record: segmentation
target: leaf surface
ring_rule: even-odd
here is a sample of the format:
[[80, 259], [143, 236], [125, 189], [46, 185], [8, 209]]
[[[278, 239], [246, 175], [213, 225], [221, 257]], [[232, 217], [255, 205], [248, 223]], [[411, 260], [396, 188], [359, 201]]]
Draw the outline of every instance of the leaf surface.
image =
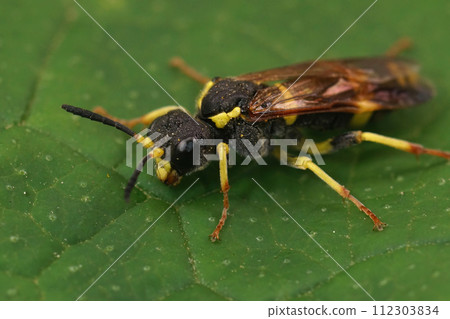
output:
[[[281, 167], [272, 158], [267, 166], [238, 166], [230, 169], [230, 216], [221, 234], [222, 242], [212, 244], [207, 237], [216, 225], [222, 209], [217, 163], [194, 175], [185, 177], [180, 185], [169, 189], [154, 177], [143, 174], [128, 204], [123, 199], [123, 190], [132, 171], [125, 163], [125, 142], [128, 137], [113, 129], [70, 115], [59, 108], [64, 103], [91, 109], [100, 104], [117, 117], [133, 118], [160, 106], [176, 104], [74, 2], [40, 3], [39, 14], [33, 1], [3, 5], [0, 22], [0, 159], [0, 300], [145, 300], [371, 300], [447, 300], [450, 296], [449, 279], [450, 197], [450, 166], [444, 160], [425, 156], [417, 160], [412, 156], [377, 145], [364, 144], [325, 158], [327, 172], [349, 188], [353, 194], [390, 226], [381, 233], [372, 232], [371, 222], [353, 206], [345, 202], [311, 173]], [[113, 0], [100, 2], [78, 1], [119, 44], [181, 104], [194, 112], [194, 100], [201, 87], [166, 64], [170, 57], [179, 55], [208, 76], [230, 76], [317, 58], [372, 2], [368, 1], [327, 2], [326, 7], [316, 2], [262, 1], [244, 7], [241, 1], [207, 2], [154, 1], [150, 2]], [[419, 61], [424, 72], [434, 83], [438, 96], [421, 107], [395, 112], [368, 126], [367, 130], [449, 150], [450, 97], [446, 85], [450, 81], [447, 35], [450, 4], [444, 0], [430, 3], [410, 0], [407, 11], [401, 1], [379, 1], [325, 54], [324, 58], [379, 55], [402, 36], [413, 38], [414, 48], [403, 55]], [[309, 236], [254, 182], [253, 177], [303, 228]], [[184, 196], [180, 196], [196, 179], [200, 178]]]

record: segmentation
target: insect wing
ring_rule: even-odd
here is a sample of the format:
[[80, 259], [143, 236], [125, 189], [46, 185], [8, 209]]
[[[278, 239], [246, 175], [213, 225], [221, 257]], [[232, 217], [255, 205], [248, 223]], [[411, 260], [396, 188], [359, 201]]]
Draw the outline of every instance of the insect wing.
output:
[[[249, 74], [237, 77], [247, 79], [252, 78], [258, 81], [274, 81], [279, 80], [283, 82], [259, 90], [250, 102], [247, 114], [248, 120], [264, 120], [287, 116], [325, 112], [336, 112], [359, 113], [401, 108], [421, 103], [432, 97], [432, 87], [418, 75], [418, 66], [413, 62], [403, 59], [384, 57], [378, 58], [336, 60], [319, 62], [310, 68], [302, 77], [298, 78], [302, 73], [292, 77], [295, 68], [299, 72], [303, 72], [307, 63]], [[281, 70], [280, 74], [276, 75], [277, 70]]]

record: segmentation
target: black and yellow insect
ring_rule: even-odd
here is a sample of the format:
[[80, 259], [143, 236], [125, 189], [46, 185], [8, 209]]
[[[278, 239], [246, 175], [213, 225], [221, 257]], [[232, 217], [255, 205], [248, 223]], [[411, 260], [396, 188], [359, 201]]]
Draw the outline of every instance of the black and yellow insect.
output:
[[[239, 155], [248, 156], [248, 151], [241, 141], [247, 140], [254, 144], [261, 139], [295, 137], [300, 141], [304, 140], [302, 128], [322, 130], [360, 127], [369, 121], [374, 113], [413, 106], [427, 101], [433, 94], [432, 87], [418, 75], [418, 67], [414, 62], [391, 55], [370, 58], [320, 61], [311, 66], [309, 62], [232, 77], [208, 79], [197, 73], [179, 59], [172, 63], [186, 73], [205, 85], [196, 102], [197, 114], [192, 118], [183, 107], [173, 106], [164, 107], [132, 120], [122, 120], [112, 117], [103, 108], [96, 108], [96, 113], [66, 104], [61, 107], [68, 112], [113, 126], [133, 137], [146, 148], [152, 149], [142, 160], [130, 179], [125, 191], [125, 198], [128, 198], [142, 168], [151, 157], [155, 159], [157, 177], [167, 185], [176, 185], [183, 176], [204, 167], [208, 162], [203, 155], [199, 165], [193, 165], [193, 142], [202, 139], [220, 139], [216, 145], [202, 148], [201, 155], [217, 154], [219, 158], [220, 184], [224, 199], [222, 215], [216, 228], [210, 236], [212, 241], [219, 239], [219, 233], [225, 222], [229, 208], [228, 193], [230, 187], [228, 181], [228, 141], [236, 140], [236, 150]], [[347, 132], [316, 144], [320, 154], [331, 153], [365, 141], [375, 142], [417, 155], [428, 154], [450, 159], [450, 152], [429, 149], [417, 144], [368, 132], [356, 130]], [[288, 164], [296, 169], [310, 170], [344, 198], [348, 199], [374, 221], [374, 229], [381, 231], [387, 225], [382, 222], [344, 187], [326, 173], [307, 156], [288, 157]], [[155, 147], [156, 140], [152, 140], [148, 137], [155, 132], [172, 137], [164, 148]], [[149, 133], [145, 136], [137, 134], [130, 129], [139, 122], [149, 127]], [[279, 149], [268, 146], [258, 149], [261, 156], [272, 154], [279, 155]], [[171, 154], [169, 162], [163, 156], [169, 150]]]

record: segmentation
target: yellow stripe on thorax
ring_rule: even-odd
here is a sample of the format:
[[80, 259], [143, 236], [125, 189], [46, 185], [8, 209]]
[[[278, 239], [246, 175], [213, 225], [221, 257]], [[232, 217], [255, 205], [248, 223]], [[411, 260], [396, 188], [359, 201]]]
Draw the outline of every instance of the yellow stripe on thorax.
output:
[[221, 128], [225, 127], [232, 118], [236, 118], [237, 117], [241, 114], [241, 110], [240, 107], [235, 107], [233, 110], [227, 113], [226, 112], [222, 112], [216, 115], [215, 115], [208, 118], [213, 121], [215, 124], [217, 128]]
[[212, 81], [208, 81], [204, 86], [200, 93], [198, 97], [197, 96], [196, 105], [197, 109], [199, 109], [201, 108], [201, 104], [203, 99], [208, 92], [214, 84], [214, 82]]

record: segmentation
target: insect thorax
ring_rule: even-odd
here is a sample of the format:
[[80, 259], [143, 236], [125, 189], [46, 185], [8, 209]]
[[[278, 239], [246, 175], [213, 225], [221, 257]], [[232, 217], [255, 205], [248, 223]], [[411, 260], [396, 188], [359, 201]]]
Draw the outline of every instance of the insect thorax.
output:
[[241, 108], [241, 112], [245, 112], [246, 108], [258, 89], [262, 88], [263, 86], [250, 81], [239, 81], [227, 78], [223, 79], [219, 79], [206, 93], [202, 98], [200, 102], [200, 111], [199, 113], [200, 117], [206, 119], [224, 112], [226, 113], [230, 112], [237, 107]]

